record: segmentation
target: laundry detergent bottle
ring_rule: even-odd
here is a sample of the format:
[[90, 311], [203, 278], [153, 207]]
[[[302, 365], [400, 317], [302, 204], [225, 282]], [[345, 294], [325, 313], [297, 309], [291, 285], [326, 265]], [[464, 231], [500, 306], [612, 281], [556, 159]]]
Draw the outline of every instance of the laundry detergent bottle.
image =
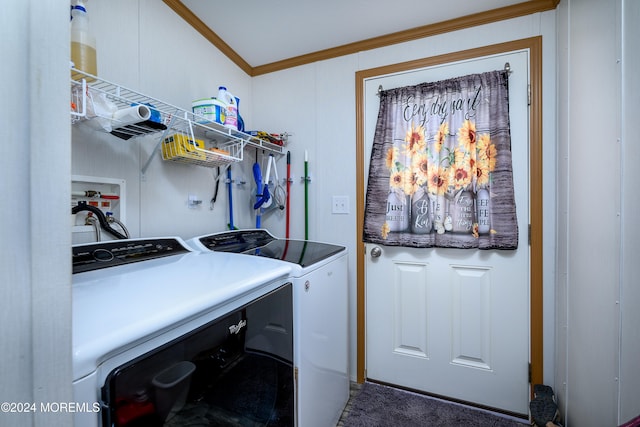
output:
[[226, 112], [224, 124], [225, 127], [235, 130], [238, 130], [238, 104], [236, 99], [224, 86], [220, 86], [217, 99], [225, 104], [226, 104]]
[[[77, 0], [75, 5], [71, 6], [71, 59], [75, 68], [91, 75], [97, 75], [96, 40], [90, 30], [89, 19], [85, 5], [83, 0]], [[75, 80], [80, 80], [85, 77], [80, 74], [74, 73], [72, 69], [72, 78]]]

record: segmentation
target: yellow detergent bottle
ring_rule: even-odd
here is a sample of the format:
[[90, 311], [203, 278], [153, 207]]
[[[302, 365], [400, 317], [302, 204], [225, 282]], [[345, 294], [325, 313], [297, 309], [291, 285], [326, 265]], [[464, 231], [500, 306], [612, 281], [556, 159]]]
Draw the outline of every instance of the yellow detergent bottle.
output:
[[[97, 75], [96, 41], [90, 30], [88, 14], [83, 0], [77, 0], [76, 5], [71, 7], [71, 59], [75, 68], [91, 75]], [[72, 69], [71, 77], [75, 80], [81, 80], [84, 76], [78, 73], [74, 73]], [[90, 81], [94, 79], [86, 79]]]

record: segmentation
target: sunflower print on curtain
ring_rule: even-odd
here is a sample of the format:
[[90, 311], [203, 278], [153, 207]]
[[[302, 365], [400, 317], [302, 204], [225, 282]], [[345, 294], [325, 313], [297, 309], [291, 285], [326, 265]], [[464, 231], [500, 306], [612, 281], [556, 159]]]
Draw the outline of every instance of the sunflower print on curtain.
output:
[[509, 117], [508, 76], [505, 71], [494, 71], [446, 80], [387, 90], [380, 93], [380, 107], [371, 154], [365, 209], [363, 237], [365, 242], [391, 246], [498, 249], [516, 249], [519, 244], [513, 181]]

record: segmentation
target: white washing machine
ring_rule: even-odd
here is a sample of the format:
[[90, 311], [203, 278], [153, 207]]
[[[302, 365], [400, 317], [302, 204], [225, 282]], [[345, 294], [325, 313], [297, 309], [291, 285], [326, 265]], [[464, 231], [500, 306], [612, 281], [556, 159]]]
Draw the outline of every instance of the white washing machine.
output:
[[289, 266], [269, 259], [253, 259], [232, 253], [206, 253], [193, 251], [179, 238], [121, 240], [73, 246], [73, 378], [74, 398], [81, 410], [76, 413], [75, 425], [86, 427], [103, 426], [222, 425], [268, 425], [292, 426], [295, 422], [292, 293]]
[[294, 316], [294, 362], [297, 369], [297, 425], [301, 427], [324, 427], [336, 425], [349, 398], [348, 343], [348, 253], [345, 247], [326, 243], [301, 240], [279, 239], [262, 229], [246, 229], [212, 234], [191, 238], [187, 243], [199, 250], [253, 255], [252, 259], [272, 259], [290, 267], [293, 286]]

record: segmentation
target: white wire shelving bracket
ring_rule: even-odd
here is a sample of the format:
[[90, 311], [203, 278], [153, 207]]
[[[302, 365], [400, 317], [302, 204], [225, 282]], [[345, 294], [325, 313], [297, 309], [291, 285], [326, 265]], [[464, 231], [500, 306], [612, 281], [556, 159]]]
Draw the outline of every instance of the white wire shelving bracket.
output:
[[[207, 167], [217, 167], [243, 160], [243, 149], [248, 146], [265, 150], [277, 154], [283, 154], [283, 146], [271, 143], [243, 132], [228, 128], [216, 123], [208, 122], [205, 118], [180, 108], [122, 86], [74, 69], [73, 74], [77, 80], [71, 79], [71, 124], [99, 119], [107, 122], [112, 133], [120, 135], [123, 140], [150, 134], [162, 134], [141, 170], [143, 177], [164, 142], [168, 144], [174, 135], [184, 135], [187, 142], [176, 151], [174, 145], [162, 147], [162, 158], [167, 160]], [[96, 112], [96, 108], [91, 108], [94, 97], [104, 97], [119, 109], [127, 108], [133, 105], [142, 104], [151, 108], [151, 120], [122, 127], [116, 120]], [[195, 144], [196, 139], [205, 142], [204, 147]]]

